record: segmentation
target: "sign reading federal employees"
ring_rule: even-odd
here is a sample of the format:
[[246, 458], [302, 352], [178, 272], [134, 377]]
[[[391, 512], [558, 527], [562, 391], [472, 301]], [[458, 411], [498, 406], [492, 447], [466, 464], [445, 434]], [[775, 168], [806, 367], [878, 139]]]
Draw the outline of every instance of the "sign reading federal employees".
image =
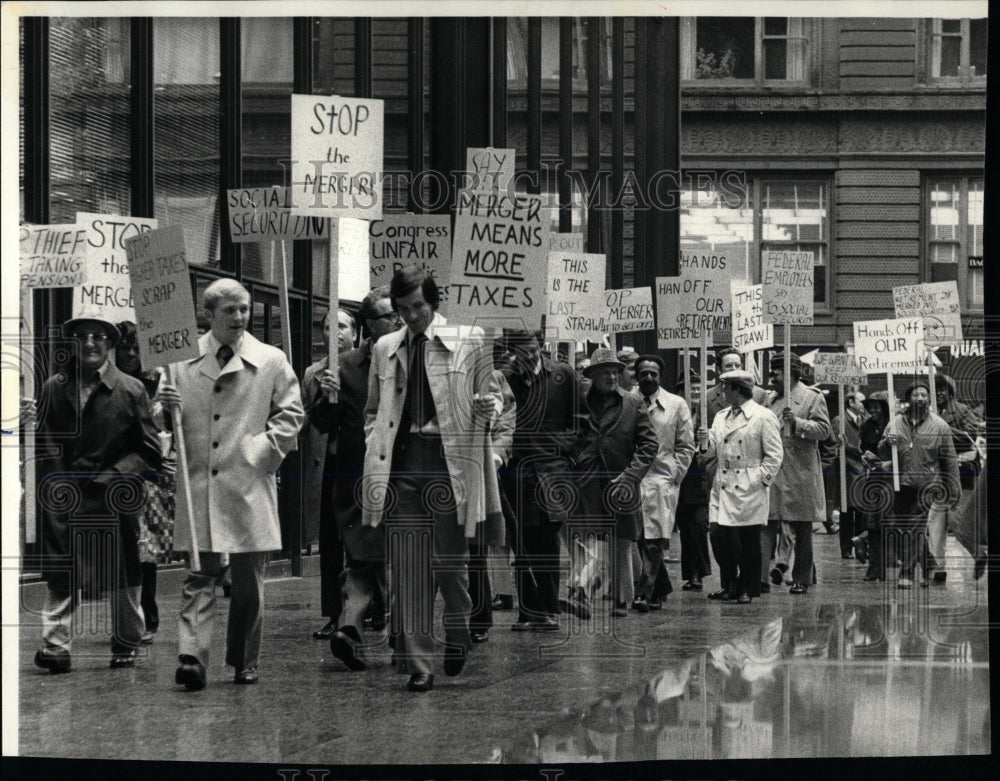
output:
[[25, 226], [20, 226], [20, 288], [45, 288], [76, 287], [87, 282], [86, 270], [87, 236], [86, 227], [78, 224]]
[[293, 95], [291, 116], [292, 128], [292, 210], [294, 214], [331, 217], [352, 217], [372, 220], [382, 218], [384, 101], [337, 96]]
[[814, 267], [814, 252], [764, 251], [762, 255], [763, 322], [775, 324], [813, 325]]
[[87, 232], [87, 248], [85, 261], [87, 282], [74, 289], [72, 311], [73, 318], [89, 316], [102, 318], [113, 323], [125, 321], [135, 322], [135, 313], [133, 305], [125, 240], [157, 228], [158, 221], [154, 219], [77, 212], [77, 225], [85, 227]]
[[459, 194], [449, 291], [448, 318], [458, 324], [539, 329], [545, 309], [549, 236], [549, 216], [540, 195], [519, 194], [511, 198], [501, 194], [463, 190]]
[[291, 212], [292, 201], [290, 188], [280, 187], [236, 189], [227, 190], [227, 202], [231, 240], [235, 243], [254, 242], [264, 242], [287, 239], [326, 239], [328, 222], [325, 217], [297, 215]]
[[135, 309], [139, 344], [144, 362], [150, 366], [158, 366], [194, 358], [199, 355], [198, 338], [193, 298], [185, 252], [182, 226], [175, 225], [147, 232], [125, 241]]

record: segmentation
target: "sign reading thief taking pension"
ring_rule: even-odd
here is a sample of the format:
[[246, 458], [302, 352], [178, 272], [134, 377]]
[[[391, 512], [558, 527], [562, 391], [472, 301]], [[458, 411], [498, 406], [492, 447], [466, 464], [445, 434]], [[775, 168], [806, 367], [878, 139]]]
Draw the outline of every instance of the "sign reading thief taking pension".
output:
[[80, 286], [87, 281], [86, 272], [87, 234], [85, 226], [74, 224], [20, 226], [20, 287], [25, 289], [32, 288], [51, 288]]
[[337, 96], [330, 97], [293, 94], [291, 115], [292, 131], [292, 212], [296, 214], [331, 217], [352, 217], [371, 220], [382, 218], [384, 101]]
[[496, 193], [478, 193], [464, 189], [459, 194], [453, 249], [452, 269], [449, 282], [448, 318], [458, 324], [533, 329], [540, 328], [546, 305], [547, 261], [549, 242], [549, 215], [540, 195], [518, 194], [512, 198]]

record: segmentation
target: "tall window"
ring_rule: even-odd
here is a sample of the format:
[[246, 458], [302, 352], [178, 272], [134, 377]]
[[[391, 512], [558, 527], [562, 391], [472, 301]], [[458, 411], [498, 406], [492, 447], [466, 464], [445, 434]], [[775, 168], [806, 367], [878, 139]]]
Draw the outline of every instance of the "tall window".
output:
[[930, 179], [927, 184], [927, 254], [930, 281], [956, 280], [966, 309], [982, 309], [984, 302], [983, 268], [984, 264], [983, 239], [983, 177], [950, 177]]
[[751, 281], [759, 282], [761, 252], [768, 250], [810, 251], [815, 255], [814, 302], [821, 308], [828, 307], [829, 241], [830, 232], [829, 183], [826, 179], [804, 179], [748, 176], [745, 189], [734, 186], [732, 182], [724, 187], [703, 186], [689, 187], [681, 193], [681, 250], [697, 250], [726, 255], [735, 264], [744, 263]]
[[810, 76], [810, 20], [801, 18], [769, 17], [699, 17], [681, 19], [681, 80], [723, 84], [808, 83]]
[[930, 25], [930, 76], [932, 80], [943, 82], [968, 82], [985, 80], [987, 68], [987, 19], [932, 19]]
[[[507, 22], [507, 74], [514, 87], [525, 84], [527, 78], [527, 56], [528, 20], [524, 17], [508, 17]], [[541, 80], [558, 80], [560, 76], [560, 19], [556, 17], [541, 18]], [[587, 39], [591, 32], [588, 22], [576, 16], [572, 21], [573, 82], [587, 82]], [[601, 18], [596, 32], [601, 38], [600, 77], [601, 83], [611, 85], [611, 19]]]

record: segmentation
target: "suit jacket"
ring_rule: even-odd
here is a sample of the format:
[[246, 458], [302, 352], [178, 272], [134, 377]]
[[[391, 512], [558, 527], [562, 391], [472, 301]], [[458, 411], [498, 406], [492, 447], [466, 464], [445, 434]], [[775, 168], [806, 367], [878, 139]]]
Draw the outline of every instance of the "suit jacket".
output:
[[39, 396], [36, 444], [37, 472], [36, 492], [42, 523], [42, 548], [44, 563], [65, 567], [65, 557], [80, 557], [71, 540], [70, 525], [74, 519], [86, 517], [103, 518], [118, 516], [128, 533], [120, 551], [126, 565], [127, 585], [137, 585], [141, 580], [137, 542], [139, 517], [145, 495], [142, 478], [152, 477], [161, 464], [159, 439], [151, 415], [150, 402], [142, 382], [119, 371], [111, 361], [81, 411], [79, 404], [79, 385], [75, 370], [56, 374], [43, 383]]
[[[492, 398], [500, 406], [502, 402], [498, 383], [493, 375], [492, 356], [479, 327], [449, 325], [437, 312], [427, 332], [428, 341], [424, 342], [426, 372], [440, 430], [445, 459], [454, 494], [459, 525], [463, 527], [466, 537], [475, 537], [477, 524], [487, 521], [487, 515], [501, 516], [499, 485], [493, 459], [493, 448], [484, 423], [473, 416], [473, 394]], [[380, 339], [373, 349], [365, 417], [366, 447], [362, 492], [363, 524], [376, 527], [382, 522], [391, 473], [393, 450], [406, 397], [409, 359], [406, 337], [408, 329], [404, 328]]]
[[660, 388], [647, 412], [659, 443], [657, 454], [641, 484], [644, 530], [646, 539], [669, 539], [673, 529], [681, 483], [688, 471], [695, 449], [691, 415], [683, 398]]
[[[209, 346], [210, 332], [199, 338], [200, 356], [172, 366], [173, 379], [182, 399], [182, 415], [188, 465], [188, 472], [199, 550], [216, 552], [250, 552], [276, 550], [282, 548], [275, 475], [286, 455], [297, 447], [297, 437], [305, 419], [299, 384], [282, 351], [261, 342], [245, 332], [240, 349], [221, 370]], [[176, 550], [190, 550], [192, 545], [184, 493], [185, 477], [179, 469], [174, 544]]]
[[766, 405], [781, 423], [781, 411], [786, 406], [790, 406], [797, 420], [793, 432], [788, 434], [787, 426], [781, 426], [784, 455], [781, 468], [771, 488], [769, 519], [815, 523], [826, 521], [826, 500], [820, 451], [820, 443], [830, 438], [831, 430], [826, 400], [821, 391], [798, 382], [792, 386], [790, 402], [773, 391], [768, 394]]
[[568, 365], [542, 358], [542, 370], [528, 381], [510, 366], [501, 369], [516, 402], [516, 416], [509, 462], [501, 474], [505, 494], [522, 526], [534, 526], [544, 522], [563, 522], [567, 520], [568, 503], [564, 500], [573, 479], [572, 453], [581, 429], [580, 409], [581, 393], [576, 372]]
[[778, 422], [773, 413], [750, 399], [741, 406], [742, 413], [731, 419], [727, 413], [717, 414], [712, 425], [706, 453], [715, 458], [717, 467], [709, 499], [709, 522], [727, 526], [764, 525], [768, 520], [769, 490], [773, 496], [773, 484], [783, 463], [784, 452]]

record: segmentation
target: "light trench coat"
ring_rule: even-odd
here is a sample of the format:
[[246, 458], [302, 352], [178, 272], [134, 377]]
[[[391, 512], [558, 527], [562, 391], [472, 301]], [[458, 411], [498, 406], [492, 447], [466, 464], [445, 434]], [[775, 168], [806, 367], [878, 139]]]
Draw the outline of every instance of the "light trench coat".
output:
[[[198, 546], [203, 551], [239, 553], [278, 550], [282, 548], [275, 474], [287, 454], [296, 449], [297, 437], [305, 418], [299, 384], [283, 353], [245, 333], [238, 351], [221, 371], [207, 334], [199, 338], [200, 357], [171, 365], [171, 378], [181, 396], [183, 428]], [[184, 497], [184, 476], [178, 471], [174, 549], [191, 550], [188, 514]]]
[[728, 408], [722, 410], [715, 416], [710, 432], [707, 455], [716, 459], [716, 470], [709, 501], [709, 522], [727, 526], [765, 525], [768, 519], [769, 487], [782, 466], [783, 452], [779, 423], [774, 414], [751, 399], [742, 404], [742, 413], [734, 419], [730, 418]]
[[[493, 455], [494, 447], [486, 433], [486, 421], [473, 417], [473, 394], [493, 398], [498, 412], [503, 406], [499, 383], [493, 373], [491, 351], [481, 328], [449, 324], [437, 312], [426, 332], [429, 340], [424, 343], [426, 372], [440, 430], [445, 458], [453, 491], [458, 520], [468, 538], [475, 537], [478, 523], [502, 517], [499, 485]], [[362, 493], [362, 522], [370, 527], [382, 523], [391, 472], [393, 448], [406, 396], [409, 360], [406, 336], [408, 329], [403, 328], [381, 338], [373, 348], [365, 420], [366, 449]]]
[[695, 446], [691, 413], [684, 399], [660, 387], [648, 411], [650, 420], [659, 444], [658, 452], [640, 486], [644, 529], [645, 539], [670, 539], [674, 526], [680, 486], [688, 470], [695, 451]]

